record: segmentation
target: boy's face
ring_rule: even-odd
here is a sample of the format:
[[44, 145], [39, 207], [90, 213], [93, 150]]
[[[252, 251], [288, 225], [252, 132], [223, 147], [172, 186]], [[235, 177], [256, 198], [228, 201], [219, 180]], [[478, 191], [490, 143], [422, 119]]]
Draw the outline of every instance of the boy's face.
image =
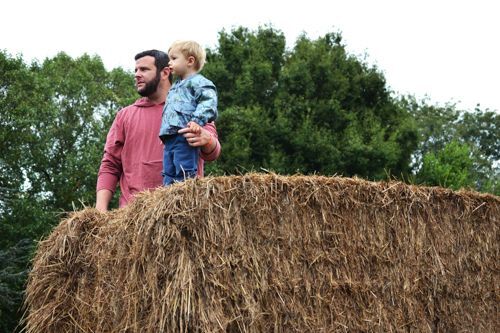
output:
[[183, 79], [188, 75], [193, 73], [194, 57], [191, 56], [186, 58], [183, 53], [179, 50], [174, 49], [169, 51], [169, 56], [170, 60], [168, 64], [173, 73]]

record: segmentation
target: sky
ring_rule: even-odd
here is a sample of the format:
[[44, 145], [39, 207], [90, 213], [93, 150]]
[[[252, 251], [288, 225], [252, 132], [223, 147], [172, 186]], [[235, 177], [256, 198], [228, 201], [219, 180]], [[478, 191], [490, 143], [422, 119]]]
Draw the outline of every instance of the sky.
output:
[[348, 51], [383, 72], [389, 88], [396, 95], [410, 95], [434, 105], [456, 104], [459, 108], [471, 111], [479, 104], [481, 109], [500, 110], [500, 46], [498, 40], [500, 29], [496, 0], [349, 0], [341, 1], [333, 0], [281, 1], [263, 0], [241, 1], [236, 0], [188, 1], [148, 0], [142, 1], [118, 0], [2, 0], [0, 23], [0, 49], [13, 56], [21, 55], [26, 62], [41, 61], [62, 51], [73, 57], [78, 57], [85, 53], [101, 57], [107, 69], [118, 67], [133, 71], [135, 54], [146, 49], [166, 50], [173, 41], [180, 39], [194, 39], [207, 48], [216, 48], [218, 35], [223, 29], [228, 32], [242, 25], [254, 32], [259, 26], [269, 25], [285, 34], [288, 49], [292, 49], [298, 36], [304, 34], [312, 40], [331, 32], [340, 32]]

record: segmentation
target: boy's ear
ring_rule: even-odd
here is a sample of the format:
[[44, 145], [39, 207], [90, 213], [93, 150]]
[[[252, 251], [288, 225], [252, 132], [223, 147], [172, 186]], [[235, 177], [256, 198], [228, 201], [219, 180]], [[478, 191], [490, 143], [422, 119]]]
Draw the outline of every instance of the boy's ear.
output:
[[170, 67], [167, 66], [163, 68], [161, 72], [168, 78], [171, 73], [171, 71]]
[[194, 56], [188, 56], [187, 61], [189, 66], [190, 65], [194, 65], [196, 62], [196, 60]]

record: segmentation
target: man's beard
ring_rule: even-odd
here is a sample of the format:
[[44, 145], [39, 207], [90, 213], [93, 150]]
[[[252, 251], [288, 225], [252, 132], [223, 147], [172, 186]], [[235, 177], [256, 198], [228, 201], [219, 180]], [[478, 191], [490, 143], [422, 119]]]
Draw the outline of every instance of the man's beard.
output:
[[144, 97], [148, 97], [157, 91], [158, 86], [160, 81], [160, 74], [161, 73], [157, 72], [156, 78], [151, 81], [146, 83], [145, 87], [142, 89], [137, 91], [140, 95]]

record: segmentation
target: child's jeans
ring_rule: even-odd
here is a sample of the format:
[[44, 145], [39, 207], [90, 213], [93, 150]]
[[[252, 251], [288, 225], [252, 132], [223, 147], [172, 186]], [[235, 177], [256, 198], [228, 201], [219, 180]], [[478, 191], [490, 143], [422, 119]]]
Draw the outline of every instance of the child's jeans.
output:
[[163, 185], [166, 186], [170, 185], [175, 182], [181, 182], [188, 178], [195, 178], [197, 174], [198, 161], [199, 155], [199, 147], [191, 147], [184, 136], [180, 134], [176, 135], [168, 135], [164, 141], [163, 168]]

